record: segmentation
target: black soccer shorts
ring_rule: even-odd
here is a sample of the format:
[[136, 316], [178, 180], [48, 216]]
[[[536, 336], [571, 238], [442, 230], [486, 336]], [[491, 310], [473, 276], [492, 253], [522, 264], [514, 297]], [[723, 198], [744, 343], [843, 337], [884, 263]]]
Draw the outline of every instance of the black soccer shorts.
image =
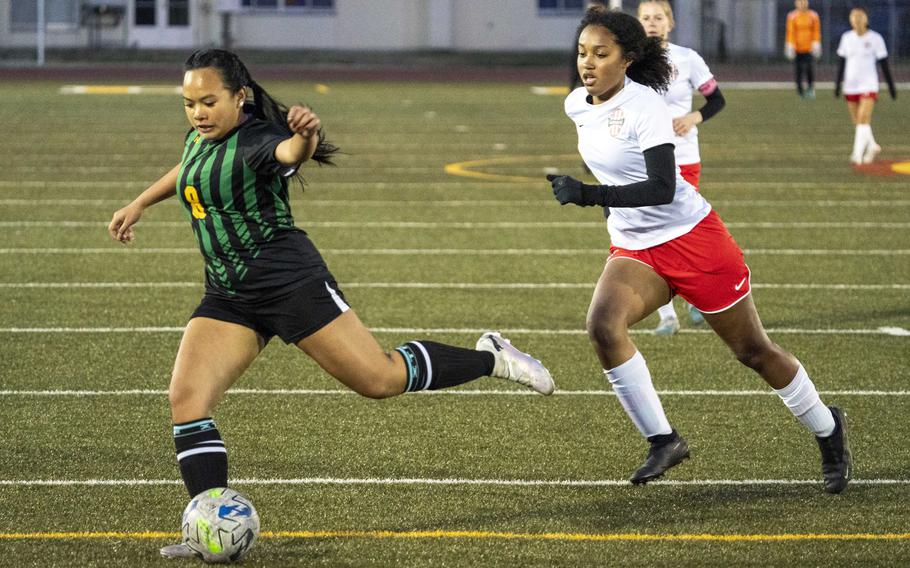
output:
[[244, 301], [207, 293], [190, 318], [205, 317], [241, 325], [250, 328], [261, 336], [267, 342], [274, 336], [279, 336], [286, 344], [292, 344], [314, 333], [335, 319], [350, 308], [332, 276], [328, 273], [323, 277], [316, 278], [289, 292], [276, 297], [260, 301]]

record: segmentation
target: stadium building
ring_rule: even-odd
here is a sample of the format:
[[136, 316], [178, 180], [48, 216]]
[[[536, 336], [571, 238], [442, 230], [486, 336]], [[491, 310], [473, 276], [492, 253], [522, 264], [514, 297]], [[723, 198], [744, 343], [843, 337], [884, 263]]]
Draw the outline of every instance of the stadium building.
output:
[[[213, 46], [252, 49], [300, 49], [402, 51], [411, 50], [512, 51], [565, 49], [586, 3], [580, 0], [333, 0], [0, 0], [0, 50], [29, 49], [42, 42], [48, 48], [99, 48], [178, 49]], [[677, 26], [673, 41], [696, 49], [708, 57], [726, 58], [740, 55], [766, 57], [780, 56], [783, 43], [783, 21], [793, 4], [792, 0], [673, 0]], [[910, 0], [876, 0], [868, 2], [871, 28], [881, 31], [892, 54], [899, 56], [910, 51]], [[852, 0], [813, 0], [812, 7], [821, 14], [825, 53], [831, 53], [840, 34], [850, 27], [846, 20]], [[639, 0], [612, 0], [627, 10], [635, 10]], [[38, 5], [45, 6], [44, 33], [39, 35]]]

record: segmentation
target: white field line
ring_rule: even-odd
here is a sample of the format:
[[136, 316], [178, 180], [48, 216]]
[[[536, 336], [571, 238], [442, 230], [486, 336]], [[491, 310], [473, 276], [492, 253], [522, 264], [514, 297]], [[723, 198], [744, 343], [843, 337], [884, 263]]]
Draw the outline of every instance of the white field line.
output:
[[[239, 478], [230, 480], [230, 485], [362, 485], [385, 486], [406, 485], [429, 486], [496, 486], [519, 487], [631, 487], [630, 481], [624, 479], [586, 480], [507, 479], [429, 478], [322, 478], [317, 477], [288, 479], [270, 478]], [[65, 479], [21, 480], [0, 480], [0, 486], [29, 487], [69, 487], [73, 486], [90, 487], [170, 486], [183, 484], [179, 479], [99, 479], [69, 480]], [[820, 485], [822, 481], [814, 479], [699, 479], [695, 480], [654, 480], [648, 485], [665, 486], [743, 486], [766, 485], [786, 486], [793, 485]], [[849, 482], [853, 485], [883, 486], [896, 485], [910, 485], [910, 479], [854, 479]]]
[[[351, 208], [405, 206], [446, 207], [526, 207], [558, 206], [555, 200], [491, 200], [487, 199], [465, 200], [326, 200], [311, 200], [305, 199], [292, 199], [292, 205], [296, 207], [336, 207]], [[712, 199], [711, 203], [718, 206], [775, 207], [900, 207], [910, 206], [910, 200], [758, 200], [738, 199], [732, 200]], [[0, 199], [0, 205], [9, 206], [48, 206], [121, 207], [130, 200], [126, 197], [122, 199], [26, 199], [18, 198]], [[7, 183], [19, 189], [19, 183], [0, 181], [0, 189]], [[65, 182], [59, 186], [71, 189], [73, 184], [79, 182]], [[791, 187], [795, 184], [782, 184], [768, 184], [774, 187]], [[180, 204], [175, 200], [163, 202], [166, 205], [175, 206]], [[125, 182], [113, 182], [114, 187], [123, 187]], [[87, 182], [86, 185], [93, 186], [97, 184]], [[416, 184], [425, 187], [427, 183]], [[56, 184], [48, 187], [59, 187]], [[334, 186], [343, 184], [328, 184]]]
[[[144, 189], [149, 183], [132, 179], [110, 180], [28, 180], [0, 180], [0, 189], [22, 190], [27, 189], [63, 189], [70, 190], [74, 188], [125, 189], [139, 188]], [[715, 181], [710, 184], [712, 188], [727, 188], [731, 189], [752, 188], [791, 188], [814, 189], [818, 188], [847, 190], [848, 186], [832, 188], [830, 182], [822, 181]], [[397, 181], [393, 182], [377, 181], [349, 181], [325, 180], [319, 185], [336, 188], [362, 189], [366, 186], [382, 189], [404, 187], [427, 188], [427, 181]], [[482, 186], [501, 187], [503, 183], [480, 180], [472, 181], [447, 178], [443, 180], [431, 182], [432, 186], [465, 186], [478, 187]], [[328, 199], [314, 201], [340, 204], [380, 203], [373, 200], [353, 200]], [[555, 200], [548, 198], [533, 201], [539, 203], [547, 202], [555, 204]], [[459, 200], [458, 203], [473, 204], [477, 200]], [[546, 187], [549, 183], [541, 176], [541, 184]], [[70, 198], [66, 201], [83, 202], [81, 198], [74, 199]], [[767, 203], [779, 203], [780, 199], [773, 199]], [[538, 157], [545, 162], [546, 156], [542, 155]], [[122, 204], [121, 200], [112, 200]], [[33, 201], [27, 198], [22, 201]], [[389, 203], [386, 199], [380, 202]], [[297, 196], [304, 197], [298, 192]], [[881, 203], [890, 203], [888, 200]]]
[[[138, 389], [126, 389], [122, 390], [0, 390], [0, 396], [11, 397], [29, 396], [40, 397], [48, 397], [167, 396], [168, 390]], [[228, 390], [228, 395], [313, 396], [355, 396], [356, 392], [346, 389], [259, 389], [237, 388]], [[657, 392], [661, 396], [700, 397], [732, 397], [777, 396], [775, 392], [768, 390], [662, 390]], [[529, 390], [461, 390], [445, 389], [447, 390], [423, 391], [416, 393], [420, 396], [540, 396]], [[869, 396], [892, 397], [910, 396], [910, 391], [854, 390], [818, 391], [821, 396], [852, 396], [865, 397]], [[616, 396], [613, 390], [558, 390], [551, 396], [567, 396], [590, 397]]]
[[[581, 249], [469, 249], [465, 248], [443, 249], [422, 248], [418, 249], [378, 248], [370, 249], [321, 249], [322, 253], [330, 255], [373, 256], [445, 256], [449, 255], [476, 256], [495, 256], [499, 255], [520, 256], [570, 256], [589, 255], [608, 256], [607, 248]], [[199, 254], [198, 248], [164, 248], [110, 247], [108, 248], [0, 248], [0, 254], [21, 255], [54, 254], [73, 254], [77, 255], [100, 254]], [[742, 249], [745, 255], [793, 256], [893, 256], [910, 254], [910, 249]]]
[[[572, 228], [601, 230], [607, 228], [604, 221], [577, 222], [547, 221], [523, 222], [417, 222], [395, 221], [309, 221], [300, 223], [304, 228], [374, 229], [379, 228], [402, 229], [511, 229]], [[910, 228], [910, 222], [859, 222], [729, 222], [725, 225], [730, 228], [745, 229], [902, 229]], [[0, 228], [98, 228], [109, 226], [109, 221], [31, 221], [0, 221]], [[171, 221], [145, 221], [140, 224], [146, 227], [189, 227], [189, 222]]]
[[[595, 283], [561, 283], [557, 282], [537, 283], [466, 283], [396, 282], [350, 282], [341, 284], [343, 288], [386, 289], [448, 289], [481, 290], [499, 289], [512, 290], [564, 289], [575, 289], [592, 290]], [[174, 288], [202, 288], [204, 283], [197, 281], [178, 282], [14, 282], [0, 283], [0, 289], [95, 289]], [[851, 284], [751, 283], [752, 289], [789, 290], [910, 290], [910, 284]]]
[[[101, 333], [182, 333], [185, 328], [181, 326], [161, 326], [159, 327], [52, 327], [30, 328], [10, 327], [0, 328], [0, 333], [9, 334]], [[910, 337], [910, 331], [904, 328], [883, 326], [875, 329], [834, 329], [767, 328], [766, 332], [770, 334], [824, 335], [880, 335], [902, 337]], [[474, 335], [486, 332], [489, 328], [410, 328], [374, 327], [369, 330], [374, 333], [415, 334], [465, 334]], [[504, 328], [500, 332], [515, 335], [588, 335], [584, 329], [550, 329]], [[714, 334], [711, 329], [680, 329], [679, 334]], [[632, 335], [654, 335], [654, 330], [629, 330]]]
[[[793, 90], [793, 83], [785, 81], [725, 81], [721, 83], [726, 90]], [[563, 95], [567, 94], [567, 89], [563, 87], [532, 86], [530, 90], [533, 94], [542, 95]], [[817, 90], [833, 90], [835, 85], [830, 81], [821, 81], [814, 84]], [[897, 83], [896, 87], [900, 89], [905, 89], [910, 88], [910, 83]], [[887, 85], [882, 83], [881, 88], [886, 89]]]
[[[726, 82], [721, 83], [725, 88], [735, 90], [793, 90], [793, 83], [784, 81], [779, 82], [769, 81], [736, 81]], [[834, 83], [830, 81], [823, 81], [815, 83], [815, 89], [834, 91]], [[910, 83], [902, 82], [904, 83], [896, 83], [896, 87], [902, 89], [910, 88]], [[887, 84], [883, 83], [879, 86], [883, 89], [887, 89]]]

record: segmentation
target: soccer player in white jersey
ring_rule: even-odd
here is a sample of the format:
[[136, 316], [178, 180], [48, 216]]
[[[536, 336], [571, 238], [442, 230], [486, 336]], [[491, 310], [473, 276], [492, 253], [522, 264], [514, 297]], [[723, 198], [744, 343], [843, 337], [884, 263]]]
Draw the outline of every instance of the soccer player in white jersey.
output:
[[855, 8], [850, 12], [849, 19], [852, 29], [842, 35], [837, 51], [839, 62], [835, 87], [835, 98], [840, 96], [842, 87], [852, 121], [855, 126], [855, 134], [851, 162], [855, 165], [872, 163], [881, 149], [874, 139], [871, 127], [872, 114], [879, 90], [879, 80], [876, 68], [876, 61], [880, 65], [888, 86], [892, 99], [896, 99], [897, 93], [888, 63], [888, 52], [882, 36], [873, 30], [868, 29], [868, 15], [863, 8]]
[[[645, 30], [647, 36], [660, 38], [663, 49], [667, 50], [673, 72], [671, 83], [663, 97], [670, 109], [675, 135], [675, 157], [683, 178], [698, 190], [701, 169], [697, 125], [709, 119], [725, 107], [725, 100], [713, 75], [701, 56], [691, 49], [669, 43], [668, 38], [674, 26], [673, 10], [667, 0], [643, 0], [638, 7], [638, 18]], [[680, 326], [672, 301], [657, 309], [661, 320], [654, 332], [659, 335], [673, 335], [679, 330]], [[692, 111], [693, 89], [697, 89], [707, 100], [699, 110]], [[704, 319], [698, 310], [688, 304], [688, 309], [691, 322], [696, 325], [702, 324]]]
[[547, 175], [559, 203], [604, 207], [612, 250], [596, 287], [586, 320], [588, 334], [605, 374], [626, 413], [651, 446], [645, 461], [629, 480], [636, 485], [649, 482], [690, 456], [687, 441], [672, 428], [662, 407], [645, 360], [632, 341], [628, 330], [677, 293], [694, 305], [741, 362], [756, 371], [776, 392], [799, 421], [815, 435], [821, 451], [825, 490], [837, 494], [845, 488], [851, 476], [852, 461], [847, 440], [846, 415], [840, 409], [823, 404], [805, 369], [794, 356], [771, 341], [763, 328], [750, 293], [750, 273], [739, 247], [705, 199], [680, 175], [674, 159], [674, 134], [670, 112], [657, 90], [665, 90], [670, 83], [672, 69], [658, 38], [648, 38], [637, 19], [620, 11], [587, 10], [578, 32], [578, 70], [584, 86], [568, 94], [564, 110], [576, 126], [579, 152], [601, 185], [588, 185], [565, 175]]

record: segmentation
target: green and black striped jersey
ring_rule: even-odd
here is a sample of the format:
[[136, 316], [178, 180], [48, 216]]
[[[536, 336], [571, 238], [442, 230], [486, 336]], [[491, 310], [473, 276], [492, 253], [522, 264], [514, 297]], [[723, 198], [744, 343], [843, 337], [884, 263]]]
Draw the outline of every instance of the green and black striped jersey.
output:
[[288, 132], [276, 125], [259, 119], [249, 118], [220, 140], [207, 141], [192, 130], [187, 136], [177, 183], [177, 193], [186, 210], [205, 261], [206, 292], [247, 301], [280, 295], [326, 272], [325, 263], [305, 232], [295, 227], [290, 208], [287, 178], [296, 170], [280, 165], [273, 155], [278, 144], [289, 137]]

